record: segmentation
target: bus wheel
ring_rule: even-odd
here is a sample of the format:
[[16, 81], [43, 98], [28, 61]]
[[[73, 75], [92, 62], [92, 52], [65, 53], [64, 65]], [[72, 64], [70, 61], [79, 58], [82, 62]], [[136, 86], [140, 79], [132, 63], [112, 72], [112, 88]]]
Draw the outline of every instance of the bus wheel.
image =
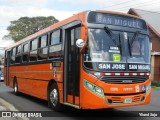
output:
[[49, 92], [49, 100], [48, 98], [49, 102], [49, 103], [52, 109], [54, 109], [56, 111], [61, 111], [62, 109], [62, 104], [60, 104], [59, 99], [59, 93], [57, 85], [55, 83], [51, 85]]
[[18, 93], [18, 84], [16, 80], [14, 83], [14, 94], [17, 95], [18, 95], [19, 91]]

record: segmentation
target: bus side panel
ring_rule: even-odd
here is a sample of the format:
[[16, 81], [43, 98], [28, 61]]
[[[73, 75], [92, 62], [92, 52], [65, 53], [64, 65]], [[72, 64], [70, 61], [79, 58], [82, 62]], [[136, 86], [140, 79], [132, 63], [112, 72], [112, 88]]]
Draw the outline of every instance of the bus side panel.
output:
[[47, 100], [47, 90], [48, 84], [51, 79], [53, 79], [57, 82], [60, 94], [60, 102], [63, 103], [63, 70], [63, 64], [61, 64], [61, 67], [57, 69], [56, 70], [56, 75], [53, 74], [53, 69], [54, 69], [51, 64], [52, 63], [47, 63], [43, 64], [28, 65], [24, 66], [12, 66], [10, 69], [10, 87], [13, 87], [13, 78], [16, 77], [18, 84], [18, 90], [23, 93], [43, 99]]
[[31, 85], [32, 84], [30, 91], [30, 93], [29, 94], [36, 97], [46, 100], [47, 100], [47, 91], [48, 81], [42, 81], [36, 80], [38, 81], [33, 80], [29, 80], [29, 83], [27, 83]]
[[18, 68], [16, 76], [18, 81], [18, 83], [19, 91], [30, 95], [33, 96], [43, 99], [47, 100], [47, 91], [48, 81], [53, 78], [53, 75], [51, 74], [52, 72], [52, 68], [50, 71], [49, 64], [35, 64], [37, 65], [33, 65], [19, 66]]
[[15, 66], [10, 66], [9, 69], [9, 86], [13, 88], [13, 80], [16, 75], [17, 67]]

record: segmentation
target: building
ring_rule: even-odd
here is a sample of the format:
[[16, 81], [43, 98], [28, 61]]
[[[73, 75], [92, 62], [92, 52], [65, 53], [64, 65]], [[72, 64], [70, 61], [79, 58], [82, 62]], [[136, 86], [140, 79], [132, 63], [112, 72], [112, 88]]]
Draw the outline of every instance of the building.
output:
[[4, 61], [4, 57], [3, 59], [0, 55], [0, 68], [1, 70], [4, 66], [3, 67]]
[[151, 48], [151, 72], [153, 80], [155, 80], [160, 81], [160, 13], [156, 12], [147, 11], [138, 9], [131, 8], [128, 12], [130, 14], [138, 16], [142, 18], [147, 22], [149, 29], [150, 38]]

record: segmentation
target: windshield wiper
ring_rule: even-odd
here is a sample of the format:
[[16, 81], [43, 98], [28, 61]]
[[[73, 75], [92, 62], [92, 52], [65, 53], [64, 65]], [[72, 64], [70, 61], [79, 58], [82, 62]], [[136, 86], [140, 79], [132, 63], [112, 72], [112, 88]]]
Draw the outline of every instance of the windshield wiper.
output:
[[134, 35], [131, 40], [130, 42], [129, 40], [129, 42], [131, 48], [133, 44], [133, 42], [137, 40], [138, 36], [141, 31], [136, 31], [134, 34]]
[[137, 40], [138, 36], [141, 31], [136, 31], [133, 36], [130, 42], [130, 39], [128, 43], [129, 45], [129, 53], [131, 57], [132, 55], [132, 51], [131, 51], [133, 43], [133, 42]]
[[111, 39], [115, 44], [117, 46], [119, 46], [116, 41], [114, 37], [114, 35], [110, 29], [106, 26], [105, 25], [104, 29], [107, 34], [108, 34]]

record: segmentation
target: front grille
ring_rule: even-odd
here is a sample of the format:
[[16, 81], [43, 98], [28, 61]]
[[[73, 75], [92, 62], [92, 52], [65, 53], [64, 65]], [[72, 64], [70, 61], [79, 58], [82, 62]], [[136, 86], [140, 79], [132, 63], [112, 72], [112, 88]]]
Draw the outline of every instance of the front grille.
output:
[[133, 102], [137, 102], [142, 100], [141, 96], [139, 95], [133, 97]]
[[125, 104], [125, 99], [128, 98], [132, 99], [131, 103], [136, 103], [144, 101], [145, 97], [143, 93], [139, 94], [134, 95], [130, 94], [122, 96], [121, 95], [117, 96], [106, 96], [107, 103], [112, 104], [123, 104], [121, 103]]
[[119, 77], [111, 76], [104, 76], [100, 78], [101, 81], [112, 84], [129, 84], [140, 83], [145, 82], [148, 78], [149, 80], [149, 76], [117, 76]]
[[121, 103], [122, 101], [121, 102], [121, 97], [113, 97], [111, 99], [113, 104], [114, 103]]
[[[121, 96], [114, 97], [116, 96], [112, 97], [111, 97], [107, 99], [107, 103], [112, 104], [120, 104], [124, 103], [124, 99], [127, 97], [123, 96], [119, 97]], [[141, 94], [142, 95], [136, 95], [132, 97], [129, 98], [132, 98], [132, 103], [141, 102], [146, 98]]]

